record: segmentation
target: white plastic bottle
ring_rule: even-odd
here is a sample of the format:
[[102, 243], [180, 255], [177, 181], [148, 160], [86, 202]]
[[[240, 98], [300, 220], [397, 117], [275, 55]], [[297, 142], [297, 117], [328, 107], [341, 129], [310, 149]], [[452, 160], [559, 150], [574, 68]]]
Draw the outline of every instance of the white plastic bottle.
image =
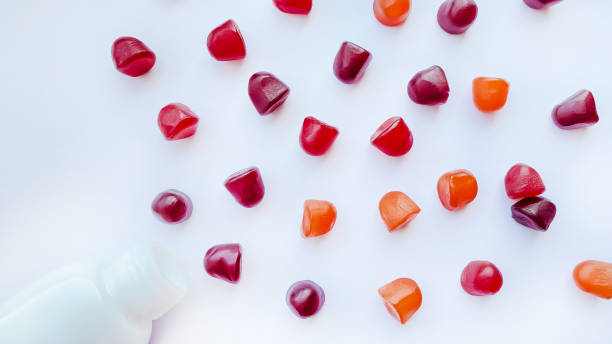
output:
[[5, 344], [148, 344], [150, 340], [152, 321], [165, 313], [181, 300], [186, 290], [186, 282], [180, 269], [164, 248], [156, 244], [148, 244], [136, 247], [109, 265], [83, 264], [70, 265], [51, 273], [5, 303], [0, 308], [0, 343]]

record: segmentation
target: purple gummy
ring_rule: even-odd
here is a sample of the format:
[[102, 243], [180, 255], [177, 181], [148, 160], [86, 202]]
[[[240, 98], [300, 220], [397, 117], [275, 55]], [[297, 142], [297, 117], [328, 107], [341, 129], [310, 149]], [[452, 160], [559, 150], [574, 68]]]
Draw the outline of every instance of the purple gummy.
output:
[[351, 84], [360, 80], [364, 73], [371, 59], [371, 54], [367, 50], [351, 42], [343, 42], [335, 58], [333, 67], [334, 73], [338, 79], [344, 83]]
[[313, 281], [307, 280], [295, 282], [288, 290], [286, 297], [287, 304], [294, 314], [301, 318], [307, 318], [316, 314], [322, 307], [325, 301], [325, 295], [323, 289]]
[[554, 108], [552, 112], [552, 117], [555, 124], [562, 129], [575, 129], [593, 125], [599, 121], [599, 119], [593, 95], [589, 90], [581, 90], [576, 93]]
[[242, 253], [240, 244], [233, 243], [231, 244], [222, 244], [211, 247], [206, 253], [204, 260], [204, 266], [207, 273], [213, 277], [221, 279], [234, 284], [239, 282], [241, 274], [241, 259]]
[[546, 198], [540, 197], [527, 197], [512, 205], [511, 210], [513, 219], [520, 224], [535, 230], [546, 231], [555, 217], [556, 211], [556, 206]]
[[249, 208], [253, 207], [260, 203], [263, 198], [265, 193], [265, 189], [259, 169], [256, 167], [252, 167], [236, 172], [227, 178], [224, 183], [225, 187], [242, 206]]
[[285, 102], [291, 90], [280, 80], [270, 73], [264, 72], [259, 72], [254, 74], [253, 74], [249, 80], [248, 93], [253, 104], [260, 115], [266, 115], [271, 113]]
[[167, 223], [176, 224], [186, 221], [192, 214], [193, 207], [191, 199], [184, 193], [174, 189], [170, 189], [158, 194], [153, 201], [151, 206], [154, 213], [162, 220]]
[[441, 67], [435, 65], [419, 72], [412, 78], [408, 84], [408, 95], [415, 103], [423, 105], [437, 105], [446, 103], [449, 96], [449, 87], [445, 73]]
[[465, 32], [474, 22], [477, 16], [478, 8], [474, 0], [446, 0], [439, 8], [437, 16], [438, 23], [443, 30], [451, 34], [460, 34]]

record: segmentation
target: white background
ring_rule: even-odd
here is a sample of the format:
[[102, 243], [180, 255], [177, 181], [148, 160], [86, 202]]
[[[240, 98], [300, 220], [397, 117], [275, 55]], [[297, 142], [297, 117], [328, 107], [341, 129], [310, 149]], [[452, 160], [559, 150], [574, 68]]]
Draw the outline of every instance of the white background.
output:
[[[74, 260], [112, 257], [143, 240], [157, 240], [173, 250], [186, 267], [193, 286], [183, 303], [155, 324], [153, 344], [230, 343], [481, 343], [553, 342], [611, 343], [612, 303], [577, 290], [572, 280], [572, 268], [585, 258], [612, 261], [612, 232], [610, 225], [612, 127], [610, 17], [612, 5], [604, 0], [566, 1], [542, 13], [526, 7], [521, 0], [480, 0], [478, 19], [464, 36], [451, 36], [440, 30], [435, 18], [440, 1], [415, 0], [407, 23], [397, 28], [384, 27], [374, 19], [370, 0], [316, 0], [309, 17], [282, 14], [269, 0], [215, 1], [207, 0], [49, 1], [20, 0], [0, 4], [0, 102], [1, 116], [0, 153], [0, 301], [52, 269]], [[504, 173], [516, 162], [527, 162], [539, 171], [559, 212], [548, 232], [539, 233], [513, 222], [503, 184]], [[587, 130], [563, 131], [555, 127], [549, 115], [553, 106], [583, 87], [593, 92], [602, 121]], [[413, 277], [423, 290], [423, 306], [404, 327], [387, 315], [376, 288], [398, 277]], [[157, 54], [158, 62], [147, 76], [133, 79], [116, 72], [110, 57], [111, 43], [122, 34], [140, 38]], [[480, 184], [477, 199], [461, 212], [446, 212], [437, 199], [436, 182], [441, 173], [460, 168], [470, 169]], [[447, 104], [433, 108], [416, 105], [407, 97], [406, 84], [415, 73], [436, 63], [445, 69], [452, 91]], [[246, 94], [249, 75], [262, 70], [274, 73], [292, 89], [284, 107], [268, 117], [259, 117]], [[243, 245], [243, 278], [236, 287], [206, 275], [202, 267], [203, 254], [211, 245], [236, 241]], [[237, 22], [246, 40], [247, 58], [240, 62], [216, 62], [207, 52], [204, 39], [210, 30], [230, 17]], [[416, 138], [412, 151], [402, 158], [387, 157], [370, 145], [369, 138], [379, 124], [392, 115], [402, 115]], [[471, 297], [461, 289], [458, 278], [463, 267], [474, 258], [492, 260], [505, 276], [502, 290], [493, 297]], [[156, 124], [158, 109], [175, 100], [189, 105], [201, 118], [195, 137], [179, 142], [165, 142]], [[381, 196], [391, 190], [404, 191], [419, 204], [423, 212], [404, 230], [388, 234], [376, 207]], [[331, 72], [334, 55], [344, 39], [367, 48], [374, 56], [362, 81], [352, 86], [340, 83]], [[319, 315], [307, 320], [297, 319], [285, 305], [285, 292], [293, 281], [310, 278], [323, 286], [328, 300]], [[266, 188], [265, 199], [254, 209], [239, 206], [222, 185], [226, 176], [247, 166], [259, 166]], [[159, 222], [150, 211], [150, 201], [166, 188], [178, 188], [192, 197], [195, 209], [190, 221], [175, 227]], [[308, 157], [297, 144], [303, 118], [309, 114], [338, 127], [341, 135], [325, 157]], [[300, 234], [303, 201], [309, 198], [331, 200], [339, 211], [334, 230], [322, 238], [305, 240]], [[501, 76], [511, 83], [507, 106], [493, 114], [481, 114], [471, 102], [471, 80], [478, 76]]]

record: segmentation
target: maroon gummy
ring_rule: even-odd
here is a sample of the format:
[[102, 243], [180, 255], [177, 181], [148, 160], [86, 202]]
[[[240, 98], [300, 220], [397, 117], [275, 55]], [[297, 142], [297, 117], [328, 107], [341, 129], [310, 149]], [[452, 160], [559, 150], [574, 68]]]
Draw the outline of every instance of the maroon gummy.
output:
[[151, 205], [153, 212], [163, 221], [174, 224], [184, 222], [191, 216], [193, 208], [191, 199], [184, 193], [177, 190], [171, 189], [163, 192], [156, 196]]
[[563, 102], [555, 107], [552, 112], [553, 121], [560, 129], [575, 129], [593, 125], [599, 121], [599, 119], [593, 95], [589, 90], [581, 90], [574, 94]]
[[536, 196], [541, 194], [545, 191], [545, 187], [541, 178], [537, 171], [531, 167], [525, 164], [519, 163], [510, 168], [505, 177], [505, 187], [508, 197], [515, 199]]
[[503, 278], [500, 271], [493, 263], [486, 261], [472, 261], [463, 269], [461, 276], [461, 286], [468, 294], [476, 296], [492, 295], [497, 293], [501, 288], [503, 284]]
[[248, 93], [251, 100], [256, 109], [261, 115], [268, 115], [285, 102], [290, 92], [289, 88], [281, 81], [272, 74], [265, 72], [259, 72], [252, 75], [249, 81]]
[[240, 31], [236, 23], [230, 19], [217, 27], [210, 32], [207, 38], [207, 47], [211, 55], [218, 61], [224, 61], [239, 60], [246, 57], [246, 49], [244, 40]]
[[133, 77], [137, 77], [145, 74], [154, 66], [156, 59], [155, 54], [141, 41], [133, 37], [119, 37], [113, 44], [111, 54], [117, 70], [126, 75]]
[[371, 137], [370, 142], [382, 152], [390, 156], [401, 156], [409, 152], [413, 144], [413, 137], [411, 132], [401, 117], [392, 117], [385, 121], [374, 133]]
[[300, 145], [308, 155], [319, 156], [327, 152], [335, 140], [339, 133], [338, 129], [319, 120], [310, 116], [304, 119], [300, 137]]
[[318, 285], [312, 281], [308, 280], [300, 281], [293, 284], [288, 290], [286, 297], [287, 304], [294, 314], [301, 318], [307, 318], [316, 314], [322, 307], [325, 301], [325, 295], [323, 289]]
[[334, 73], [339, 80], [347, 84], [351, 84], [360, 80], [364, 73], [371, 59], [371, 54], [363, 48], [351, 42], [343, 42], [335, 58], [333, 67]]
[[446, 103], [449, 96], [449, 87], [445, 73], [441, 67], [435, 65], [415, 74], [408, 84], [408, 95], [415, 103], [423, 105], [436, 105]]
[[556, 206], [546, 198], [540, 197], [529, 197], [521, 200], [512, 205], [511, 210], [513, 219], [520, 224], [535, 230], [544, 231], [548, 229], [556, 214]]
[[312, 5], [312, 0], [273, 0], [277, 8], [281, 11], [286, 13], [293, 14], [307, 15], [311, 11]]
[[216, 245], [210, 248], [206, 253], [204, 260], [204, 266], [207, 273], [213, 277], [221, 279], [234, 284], [239, 282], [241, 274], [241, 259], [242, 253], [240, 244], [235, 243], [231, 244], [226, 244]]
[[453, 34], [460, 34], [465, 32], [474, 22], [477, 16], [478, 8], [474, 0], [446, 0], [439, 8], [437, 18], [440, 27], [448, 33]]
[[524, 3], [528, 6], [534, 9], [543, 9], [555, 4], [561, 1], [562, 0], [524, 0]]
[[224, 184], [227, 189], [239, 203], [245, 207], [250, 208], [256, 206], [263, 198], [265, 190], [259, 169], [255, 167], [251, 167], [237, 172], [227, 178]]

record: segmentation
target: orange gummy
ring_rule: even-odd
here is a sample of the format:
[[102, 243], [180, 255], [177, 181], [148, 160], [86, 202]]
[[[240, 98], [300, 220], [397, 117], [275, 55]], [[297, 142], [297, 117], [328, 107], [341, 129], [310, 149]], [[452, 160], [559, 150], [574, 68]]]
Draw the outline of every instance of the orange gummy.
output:
[[509, 84], [503, 78], [479, 77], [473, 80], [473, 99], [477, 108], [484, 112], [492, 112], [500, 109], [505, 105], [507, 98], [509, 88]]
[[410, 8], [410, 0], [374, 0], [373, 8], [375, 16], [379, 22], [385, 25], [390, 26], [396, 26], [401, 24], [405, 22], [407, 18]]
[[612, 299], [612, 263], [593, 260], [588, 260], [583, 262], [582, 262], [576, 266], [573, 272], [573, 277], [576, 284], [580, 289], [584, 291], [605, 299]]
[[383, 300], [385, 306], [390, 314], [397, 320], [403, 324], [407, 322], [412, 315], [419, 309], [422, 303], [422, 295], [420, 289], [414, 280], [407, 278], [399, 278], [377, 289]]
[[450, 211], [461, 209], [474, 200], [478, 191], [478, 186], [475, 178], [468, 170], [457, 170], [446, 173], [439, 178], [438, 185], [438, 194], [441, 202], [444, 207]]
[[384, 195], [379, 202], [379, 209], [381, 216], [387, 227], [389, 232], [390, 232], [403, 227], [409, 223], [420, 211], [420, 209], [414, 201], [404, 193], [397, 191], [393, 191]]
[[302, 226], [302, 232], [305, 237], [316, 237], [328, 233], [332, 228], [335, 222], [337, 214], [336, 208], [334, 206], [331, 202], [319, 200], [305, 200]]

